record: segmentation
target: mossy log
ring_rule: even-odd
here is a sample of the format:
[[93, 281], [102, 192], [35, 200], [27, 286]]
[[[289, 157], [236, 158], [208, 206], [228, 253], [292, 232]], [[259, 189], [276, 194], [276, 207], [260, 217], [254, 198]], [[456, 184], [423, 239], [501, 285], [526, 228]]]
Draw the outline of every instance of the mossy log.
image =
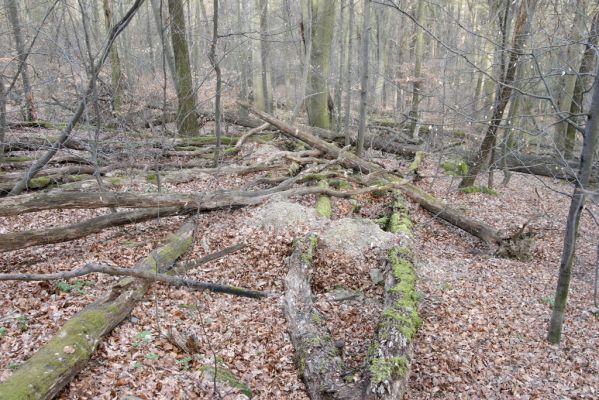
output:
[[370, 173], [377, 181], [394, 183], [396, 187], [435, 216], [441, 218], [473, 235], [478, 237], [487, 243], [500, 245], [507, 239], [502, 237], [497, 229], [477, 219], [469, 217], [450, 207], [444, 201], [440, 200], [411, 183], [394, 174], [388, 172], [378, 165], [358, 157], [352, 153], [342, 151], [334, 144], [325, 141], [308, 132], [294, 127], [261, 111], [240, 103], [261, 119], [280, 129], [285, 134], [303, 141], [312, 147], [322, 151], [331, 157], [339, 159], [343, 166], [365, 173]]
[[[46, 138], [40, 137], [20, 137], [13, 141], [6, 140], [9, 142], [5, 144], [5, 152], [24, 151], [35, 151], [48, 149], [52, 146], [57, 138], [55, 137]], [[69, 138], [60, 146], [63, 148], [68, 148], [73, 150], [86, 151], [90, 151], [90, 146], [86, 143], [77, 139]]]
[[[95, 167], [88, 165], [71, 165], [57, 168], [50, 168], [40, 171], [37, 176], [29, 180], [27, 184], [27, 189], [40, 189], [48, 186], [53, 183], [57, 184], [71, 182], [81, 180], [84, 175], [93, 175], [95, 171]], [[22, 175], [22, 172], [1, 174], [0, 177], [0, 193], [8, 193]], [[100, 168], [100, 174], [103, 174], [111, 168]]]
[[[304, 382], [309, 396], [311, 400], [323, 399], [346, 398], [345, 396], [339, 397], [339, 392], [350, 386], [342, 380], [343, 361], [330, 333], [324, 324], [320, 315], [313, 303], [310, 282], [313, 254], [315, 250], [317, 241], [316, 236], [308, 236], [304, 238], [296, 238], [293, 245], [293, 251], [287, 262], [288, 266], [288, 272], [285, 278], [285, 293], [283, 307], [295, 353], [294, 358], [296, 367]], [[355, 393], [354, 399], [360, 398], [359, 393]]]
[[[0, 400], [50, 399], [57, 395], [84, 367], [103, 337], [121, 322], [131, 311], [137, 302], [142, 299], [151, 284], [147, 281], [128, 277], [121, 280], [103, 297], [85, 308], [69, 320], [54, 337], [16, 370], [13, 374], [0, 384]], [[136, 269], [152, 272], [163, 272], [170, 268], [178, 258], [191, 246], [194, 227], [193, 222], [187, 222], [161, 246], [136, 265]]]

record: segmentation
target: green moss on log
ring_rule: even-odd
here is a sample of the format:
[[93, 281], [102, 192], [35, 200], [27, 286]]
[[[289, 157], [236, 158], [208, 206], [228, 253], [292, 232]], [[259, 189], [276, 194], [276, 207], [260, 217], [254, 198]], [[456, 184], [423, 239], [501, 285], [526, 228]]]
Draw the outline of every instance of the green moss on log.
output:
[[485, 186], [467, 186], [469, 187], [460, 188], [460, 191], [467, 194], [472, 193], [481, 193], [494, 196], [498, 194], [497, 193], [495, 189]]
[[32, 161], [32, 158], [27, 156], [8, 156], [6, 157], [0, 157], [0, 163], [16, 163]]
[[399, 357], [381, 358], [376, 358], [371, 361], [370, 366], [370, 370], [371, 378], [375, 384], [382, 383], [391, 380], [393, 376], [405, 376], [408, 370], [409, 362], [405, 356], [397, 356]]
[[[326, 218], [330, 218], [332, 214], [332, 208], [331, 201], [329, 197], [325, 195], [319, 195], [315, 207], [318, 214]], [[319, 183], [319, 187], [324, 188], [328, 188], [328, 184], [326, 180], [324, 180]]]
[[66, 374], [82, 360], [88, 359], [95, 348], [96, 343], [94, 339], [107, 323], [107, 310], [100, 309], [96, 310], [91, 309], [81, 313], [66, 323], [60, 333], [51, 340], [27, 362], [26, 366], [16, 370], [7, 382], [0, 384], [0, 399], [7, 400], [35, 399], [39, 393], [48, 393], [55, 382], [56, 370], [62, 371]]
[[35, 177], [29, 180], [27, 185], [29, 189], [36, 189], [43, 188], [47, 186], [51, 183], [51, 178], [47, 176], [41, 176], [39, 177]]

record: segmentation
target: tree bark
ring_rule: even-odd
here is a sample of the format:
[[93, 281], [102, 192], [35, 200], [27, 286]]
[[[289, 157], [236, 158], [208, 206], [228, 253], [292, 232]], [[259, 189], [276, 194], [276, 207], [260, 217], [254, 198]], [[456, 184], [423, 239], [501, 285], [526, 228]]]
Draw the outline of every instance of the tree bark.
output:
[[586, 128], [580, 162], [578, 177], [574, 184], [574, 188], [568, 216], [561, 259], [553, 309], [549, 328], [548, 341], [555, 344], [560, 342], [572, 269], [576, 249], [577, 235], [581, 215], [590, 185], [590, 181], [594, 159], [597, 150], [599, 139], [599, 68], [597, 68], [595, 79], [592, 103], [589, 117], [590, 121]]
[[339, 398], [332, 395], [345, 385], [340, 376], [343, 366], [343, 362], [339, 350], [335, 345], [327, 328], [322, 322], [322, 317], [314, 306], [312, 296], [309, 277], [312, 269], [312, 261], [316, 246], [316, 236], [310, 236], [303, 238], [296, 238], [293, 247], [293, 251], [287, 262], [289, 270], [285, 278], [285, 294], [283, 306], [295, 352], [296, 366], [306, 386], [306, 389], [311, 400]]
[[3, 77], [0, 75], [0, 158], [4, 156], [5, 152], [6, 145], [5, 141], [6, 123], [6, 99], [7, 95], [4, 83]]
[[18, 61], [22, 66], [21, 71], [21, 75], [23, 86], [26, 114], [26, 121], [35, 121], [37, 117], [35, 106], [33, 93], [30, 82], [28, 65], [26, 63], [28, 54], [26, 53], [23, 36], [21, 29], [21, 24], [17, 2], [16, 0], [5, 0], [5, 5], [7, 10], [8, 18], [12, 27], [13, 33], [15, 40]]
[[[109, 292], [97, 301], [89, 305], [69, 320], [53, 338], [24, 363], [6, 380], [0, 384], [0, 399], [52, 399], [83, 369], [102, 339], [106, 335], [127, 317], [137, 302], [141, 300], [150, 286], [149, 281], [127, 277], [121, 280], [111, 288]], [[194, 227], [193, 223], [187, 222], [161, 246], [136, 265], [133, 269], [157, 273], [167, 271], [181, 255], [191, 246]]]
[[175, 78], [175, 83], [178, 101], [177, 122], [177, 128], [180, 134], [185, 135], [195, 135], [199, 132], [198, 116], [196, 108], [196, 102], [191, 71], [188, 46], [186, 36], [185, 18], [182, 0], [168, 0], [168, 6], [171, 19], [171, 37], [176, 71]]
[[[596, 49], [599, 38], [599, 11], [594, 16], [590, 33], [587, 41], [578, 73], [574, 85], [572, 100], [570, 104], [570, 117], [576, 121], [580, 121], [579, 115], [582, 111], [583, 99], [585, 93], [590, 79], [588, 76], [592, 71], [596, 56]], [[571, 159], [573, 155], [577, 128], [568, 122], [565, 134], [564, 158]]]
[[[117, 46], [113, 45], [110, 50], [109, 55], [111, 67], [111, 84], [113, 93], [112, 96], [112, 103], [114, 111], [119, 111], [121, 107], [124, 95], [124, 88], [125, 80], [123, 75]], [[112, 0], [103, 0], [103, 9], [105, 20], [106, 31], [109, 32], [112, 26], [113, 20], [113, 7]]]
[[347, 57], [346, 65], [345, 94], [345, 102], [344, 128], [345, 146], [349, 145], [351, 141], [350, 127], [351, 107], [351, 84], [352, 80], [351, 71], [351, 67], [353, 59], [353, 37], [354, 11], [354, 0], [349, 0], [348, 32]]
[[363, 26], [362, 31], [361, 56], [362, 66], [361, 75], [361, 83], [360, 102], [359, 121], [356, 151], [356, 155], [360, 157], [363, 155], [364, 147], [364, 140], [366, 125], [366, 110], [368, 103], [368, 89], [369, 47], [371, 25], [370, 16], [371, 0], [364, 0]]
[[512, 83], [514, 82], [518, 61], [523, 52], [527, 38], [525, 32], [528, 21], [532, 16], [537, 0], [521, 1], [519, 8], [514, 30], [512, 48], [504, 77], [499, 77], [497, 84], [498, 95], [494, 103], [492, 115], [490, 122], [476, 157], [473, 162], [469, 167], [468, 175], [463, 178], [459, 185], [460, 188], [468, 187], [473, 185], [484, 163], [488, 161], [491, 152], [496, 142], [496, 133], [502, 119], [507, 104], [511, 96], [512, 90]]
[[329, 129], [331, 124], [331, 116], [329, 108], [329, 96], [328, 81], [330, 66], [330, 56], [335, 18], [336, 0], [321, 0], [313, 1], [312, 2], [312, 38], [311, 36], [312, 47], [310, 57], [310, 69], [308, 78], [307, 105], [307, 109], [309, 124], [312, 126]]
[[[421, 100], [420, 93], [422, 88], [421, 81], [421, 74], [424, 40], [423, 31], [419, 26], [415, 26], [417, 31], [415, 35], [414, 44], [415, 52], [414, 56], [415, 60], [413, 89], [411, 109], [409, 115], [411, 121], [410, 128], [410, 132], [413, 138], [417, 138], [419, 135], [420, 122], [419, 124], [419, 105]], [[417, 21], [418, 25], [422, 25], [424, 14], [424, 0], [418, 0], [416, 7], [415, 18]]]
[[63, 242], [78, 239], [94, 233], [98, 233], [107, 228], [127, 225], [129, 224], [142, 222], [161, 217], [166, 217], [188, 213], [191, 210], [177, 207], [170, 208], [153, 208], [145, 210], [128, 212], [112, 213], [89, 219], [79, 223], [62, 227], [52, 228], [30, 231], [9, 233], [0, 235], [0, 252], [16, 250], [38, 245], [43, 245]]

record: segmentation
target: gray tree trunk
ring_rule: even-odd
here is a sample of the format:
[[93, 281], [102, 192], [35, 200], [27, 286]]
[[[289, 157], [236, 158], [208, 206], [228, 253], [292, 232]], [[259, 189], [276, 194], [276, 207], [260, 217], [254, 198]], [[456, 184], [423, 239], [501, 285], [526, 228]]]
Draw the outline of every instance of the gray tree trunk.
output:
[[19, 12], [16, 0], [5, 0], [5, 4], [9, 21], [12, 26], [13, 33], [15, 40], [17, 55], [20, 65], [20, 69], [23, 86], [25, 105], [25, 117], [27, 121], [35, 121], [37, 118], [33, 94], [30, 82], [28, 67], [26, 63], [27, 58], [21, 26]]
[[168, 6], [171, 19], [171, 37], [174, 54], [176, 73], [175, 78], [175, 83], [178, 101], [177, 124], [177, 128], [180, 134], [187, 135], [193, 135], [198, 133], [199, 129], [197, 110], [189, 57], [189, 52], [186, 37], [185, 18], [182, 0], [168, 0]]
[[593, 163], [599, 140], [599, 67], [596, 74], [589, 122], [586, 129], [580, 161], [580, 167], [571, 202], [567, 221], [558, 279], [554, 303], [548, 335], [548, 341], [555, 344], [560, 342], [573, 263], [575, 255], [578, 227], [589, 187]]
[[364, 140], [366, 125], [366, 110], [368, 103], [368, 71], [369, 65], [368, 61], [369, 51], [369, 40], [371, 27], [370, 16], [371, 0], [364, 0], [363, 24], [361, 50], [361, 60], [362, 64], [361, 77], [361, 88], [358, 136], [356, 150], [356, 155], [360, 157], [362, 156], [364, 149]]

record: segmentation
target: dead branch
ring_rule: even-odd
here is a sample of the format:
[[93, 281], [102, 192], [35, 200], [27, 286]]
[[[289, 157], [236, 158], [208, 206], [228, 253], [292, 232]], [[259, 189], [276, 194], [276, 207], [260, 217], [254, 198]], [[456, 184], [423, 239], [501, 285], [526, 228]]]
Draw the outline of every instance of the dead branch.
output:
[[144, 270], [122, 268], [92, 263], [87, 263], [82, 267], [74, 270], [45, 274], [6, 273], [0, 275], [0, 281], [45, 281], [64, 280], [83, 276], [95, 273], [100, 273], [115, 276], [122, 276], [133, 277], [155, 282], [165, 283], [172, 286], [179, 287], [186, 287], [203, 290], [207, 290], [219, 293], [224, 293], [243, 297], [256, 298], [263, 298], [269, 296], [269, 294], [259, 291], [245, 289], [232, 286], [198, 281], [180, 277], [166, 275]]
[[247, 139], [253, 135], [258, 133], [266, 129], [271, 124], [267, 123], [265, 123], [261, 125], [253, 129], [252, 129], [242, 136], [240, 138], [237, 142], [235, 146], [236, 149], [240, 149]]

